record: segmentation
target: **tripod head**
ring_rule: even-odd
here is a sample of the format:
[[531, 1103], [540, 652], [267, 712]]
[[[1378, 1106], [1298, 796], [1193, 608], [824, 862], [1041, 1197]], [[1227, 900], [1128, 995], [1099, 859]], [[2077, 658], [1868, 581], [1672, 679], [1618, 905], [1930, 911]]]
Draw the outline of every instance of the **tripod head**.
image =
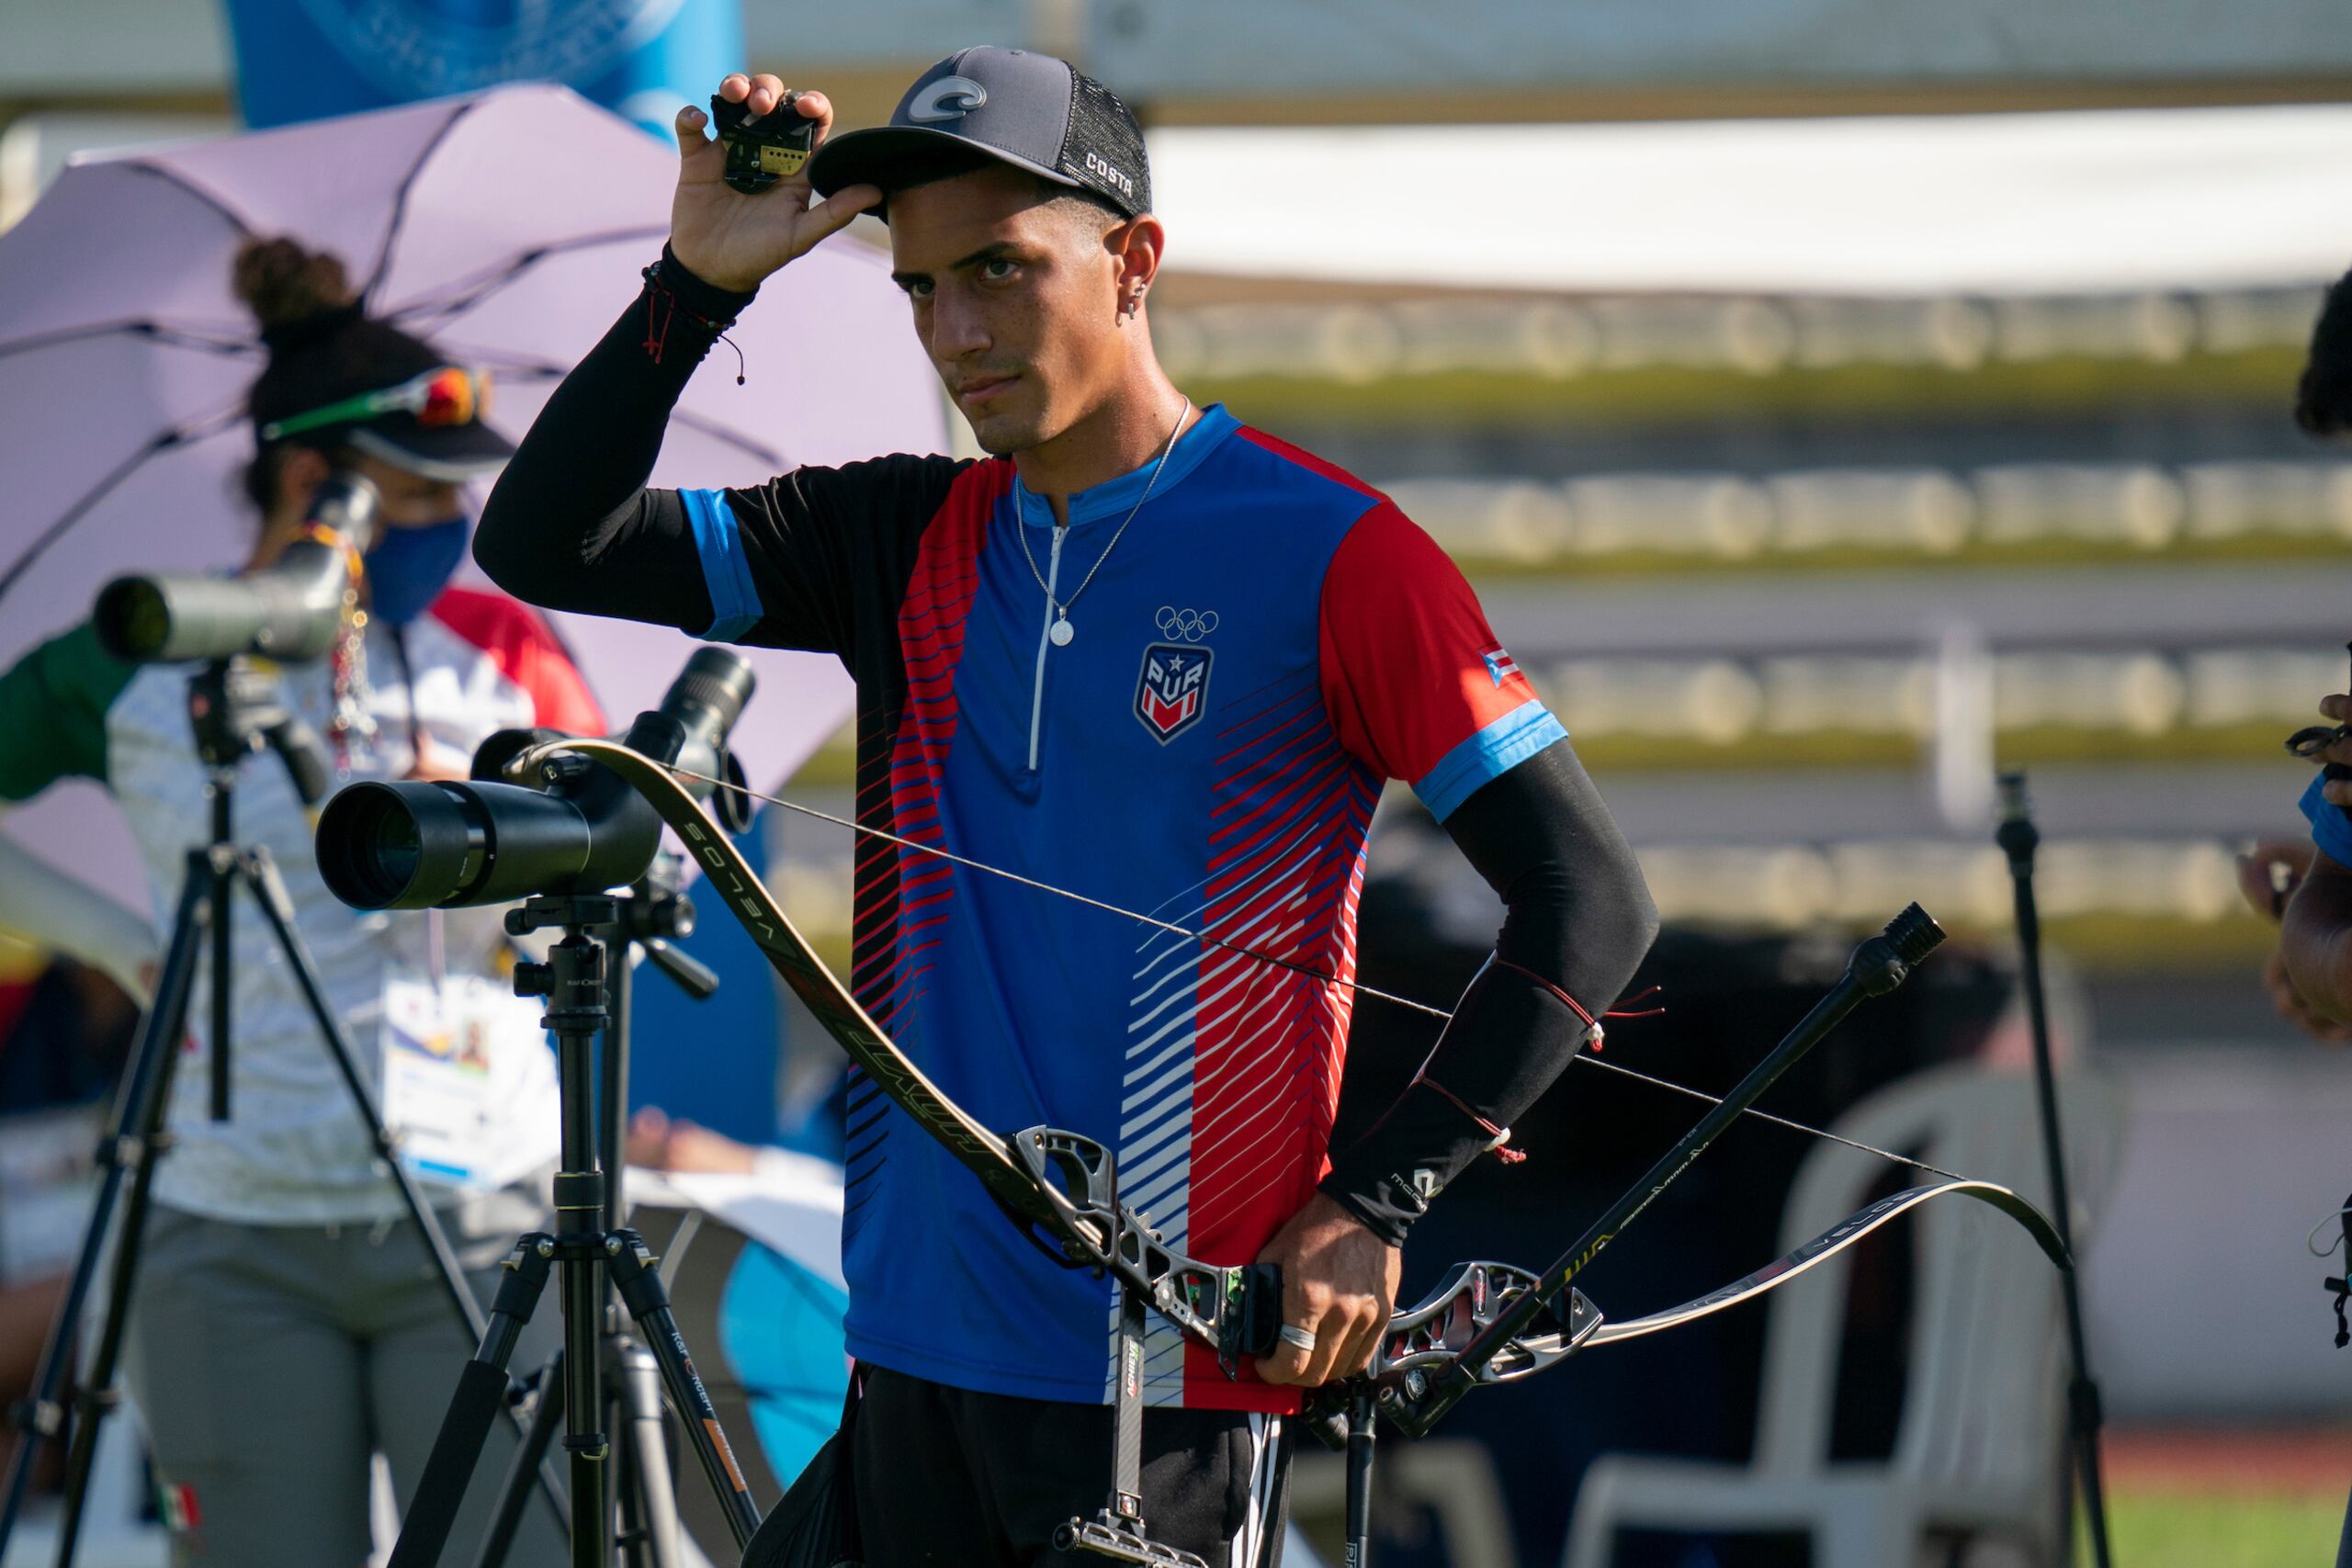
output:
[[673, 943], [692, 935], [697, 923], [695, 906], [681, 889], [683, 856], [666, 848], [655, 859], [624, 902], [622, 922], [627, 936], [663, 975], [696, 1001], [707, 999], [718, 988], [720, 979], [711, 969]]
[[244, 759], [267, 750], [283, 762], [305, 807], [316, 805], [325, 795], [330, 774], [325, 748], [314, 729], [285, 705], [277, 680], [240, 657], [210, 660], [188, 678], [187, 708], [199, 758], [214, 778], [215, 799], [223, 798], [225, 780]]

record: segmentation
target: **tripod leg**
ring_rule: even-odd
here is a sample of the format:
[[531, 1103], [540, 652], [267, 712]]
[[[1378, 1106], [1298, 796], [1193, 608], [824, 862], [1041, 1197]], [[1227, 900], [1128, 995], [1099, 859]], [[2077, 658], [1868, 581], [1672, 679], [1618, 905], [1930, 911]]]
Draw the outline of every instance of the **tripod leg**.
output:
[[615, 1342], [608, 1361], [613, 1376], [624, 1465], [622, 1496], [625, 1523], [634, 1540], [629, 1562], [646, 1568], [682, 1568], [679, 1546], [680, 1524], [666, 1439], [659, 1361], [642, 1344], [621, 1337]]
[[624, 1303], [645, 1336], [645, 1347], [659, 1367], [671, 1401], [682, 1416], [682, 1424], [740, 1548], [747, 1545], [761, 1521], [707, 1390], [694, 1368], [649, 1249], [636, 1233], [624, 1230], [606, 1237], [611, 1274]]
[[536, 1234], [524, 1236], [503, 1264], [507, 1271], [493, 1302], [486, 1332], [475, 1354], [465, 1364], [391, 1555], [390, 1568], [432, 1568], [439, 1562], [490, 1427], [505, 1405], [506, 1369], [521, 1330], [527, 1324], [548, 1279], [555, 1246], [552, 1236]]
[[[20, 1423], [22, 1438], [12, 1457], [0, 1511], [0, 1557], [14, 1529], [41, 1441], [63, 1429], [65, 1409], [59, 1400], [68, 1373], [75, 1330], [92, 1286], [126, 1171], [152, 1167], [164, 1117], [195, 967], [197, 942], [210, 908], [199, 855], [192, 856], [154, 998], [141, 1027], [115, 1114], [96, 1157], [103, 1175], [69, 1287], [57, 1311]], [[127, 1295], [136, 1237], [127, 1230], [115, 1254], [109, 1293], [108, 1318], [118, 1317]]]
[[116, 1121], [97, 1156], [105, 1173], [72, 1285], [53, 1322], [31, 1408], [34, 1418], [12, 1464], [6, 1517], [0, 1517], [0, 1546], [11, 1531], [40, 1434], [54, 1434], [65, 1413], [57, 1401], [70, 1372], [72, 1346], [127, 1171], [131, 1182], [111, 1261], [103, 1330], [75, 1404], [81, 1414], [69, 1449], [57, 1562], [71, 1563], [100, 1421], [112, 1402], [111, 1380], [126, 1327], [155, 1160], [168, 1145], [165, 1124], [202, 934], [215, 915], [204, 854], [193, 853], [153, 1005], [144, 1021]]
[[[2033, 877], [2033, 855], [2040, 838], [2025, 807], [2023, 774], [2008, 774], [2002, 779], [2009, 807], [1996, 838], [2008, 858], [2013, 885], [2013, 908], [2020, 952], [2020, 976], [2027, 1003], [2035, 1068], [2036, 1093], [2053, 1221], [2070, 1258], [2075, 1256], [2071, 1205], [2041, 964], [2041, 942]], [[2068, 1413], [2095, 1565], [2109, 1568], [2111, 1559], [2099, 1450], [2101, 1400], [2090, 1369], [2076, 1268], [2068, 1267], [2061, 1277], [2073, 1374], [2069, 1390]], [[2067, 1517], [2060, 1539], [2065, 1558], [2073, 1557], [2073, 1520]]]
[[[210, 1120], [227, 1121], [231, 1113], [232, 1010], [233, 964], [231, 852], [226, 848], [228, 823], [216, 813], [215, 845], [207, 859], [214, 919], [210, 943], [209, 1032], [208, 1040]], [[219, 808], [225, 810], [228, 786], [216, 778], [210, 787]]]
[[[292, 922], [292, 907], [282, 880], [266, 849], [257, 846], [243, 852], [238, 865], [300, 986], [331, 1057], [353, 1099], [377, 1155], [390, 1171], [406, 1212], [431, 1255], [444, 1290], [457, 1312], [469, 1340], [480, 1344], [489, 1326], [444, 1231], [407, 1168], [400, 1160], [374, 1089], [362, 1072], [338, 1017], [325, 995], [313, 960]], [[537, 1476], [538, 1489], [560, 1529], [567, 1519], [560, 1483], [552, 1468], [542, 1464]], [[502, 1412], [513, 1419], [512, 1410], [502, 1404]]]
[[560, 1348], [543, 1367], [537, 1380], [540, 1394], [504, 1480], [496, 1507], [475, 1561], [475, 1568], [501, 1568], [508, 1553], [538, 1472], [546, 1464], [548, 1451], [562, 1415], [563, 1385], [563, 1356]]

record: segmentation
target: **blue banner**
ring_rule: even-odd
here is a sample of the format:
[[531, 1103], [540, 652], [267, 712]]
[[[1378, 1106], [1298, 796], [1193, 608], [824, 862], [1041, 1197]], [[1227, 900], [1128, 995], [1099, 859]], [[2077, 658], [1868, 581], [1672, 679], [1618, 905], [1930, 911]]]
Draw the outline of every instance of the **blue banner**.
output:
[[235, 51], [240, 103], [247, 125], [257, 129], [463, 93], [508, 81], [558, 81], [666, 138], [678, 106], [705, 101], [725, 73], [743, 67], [745, 53], [741, 0], [225, 0]]
[[[634, 971], [630, 1109], [651, 1105], [749, 1145], [779, 1142], [778, 1071], [782, 1039], [777, 981], [761, 949], [705, 881], [695, 881], [685, 888], [699, 915], [693, 933], [673, 944], [704, 964], [721, 978], [720, 988], [708, 998], [695, 1000], [649, 964]], [[754, 872], [765, 878], [770, 865], [772, 817], [763, 813], [734, 842]]]

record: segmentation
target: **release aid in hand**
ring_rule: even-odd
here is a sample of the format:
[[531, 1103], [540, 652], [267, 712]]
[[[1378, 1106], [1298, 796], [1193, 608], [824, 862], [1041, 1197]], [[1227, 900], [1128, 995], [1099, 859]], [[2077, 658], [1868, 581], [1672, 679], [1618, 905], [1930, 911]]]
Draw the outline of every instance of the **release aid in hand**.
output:
[[744, 105], [714, 95], [710, 101], [715, 129], [725, 152], [724, 179], [731, 188], [747, 195], [763, 194], [783, 180], [800, 175], [813, 151], [817, 121], [799, 113], [797, 93], [787, 93], [780, 103], [765, 116], [752, 117]]
[[[2284, 742], [2290, 753], [2302, 760], [2317, 761], [2325, 750], [2352, 735], [2352, 725], [2340, 724], [2334, 726], [2310, 726], [2298, 730]], [[2328, 776], [2332, 779], [2342, 775], [2331, 772]], [[2347, 652], [2352, 652], [2352, 643], [2347, 643]]]

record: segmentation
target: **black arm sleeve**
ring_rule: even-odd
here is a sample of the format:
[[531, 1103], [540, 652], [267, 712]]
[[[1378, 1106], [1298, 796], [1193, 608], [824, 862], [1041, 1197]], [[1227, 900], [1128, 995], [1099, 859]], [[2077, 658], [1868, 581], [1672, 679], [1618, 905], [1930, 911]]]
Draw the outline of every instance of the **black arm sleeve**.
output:
[[1475, 791], [1444, 824], [1468, 860], [1503, 899], [1507, 914], [1492, 957], [1467, 987], [1438, 1043], [1399, 1101], [1353, 1145], [1339, 1153], [1320, 1190], [1397, 1246], [1430, 1201], [1531, 1106], [1587, 1043], [1588, 1032], [1621, 994], [1657, 935], [1657, 918], [1636, 862], [1569, 743], [1564, 739]]
[[646, 489], [673, 407], [718, 333], [754, 297], [717, 288], [679, 266], [665, 246], [660, 267], [670, 299], [648, 287], [553, 393], [493, 488], [476, 529], [473, 554], [486, 575], [514, 596], [544, 607], [664, 624], [700, 634], [715, 616], [685, 507], [676, 491]]
[[[550, 608], [654, 622], [738, 642], [838, 653], [862, 679], [892, 646], [889, 629], [921, 537], [967, 463], [945, 457], [897, 455], [833, 468], [804, 466], [755, 486], [697, 493], [645, 488], [673, 407], [694, 369], [752, 296], [719, 289], [686, 271], [665, 247], [654, 278], [549, 400], [493, 491], [476, 534], [475, 558], [493, 581], [521, 599]], [[713, 581], [725, 583], [726, 605], [713, 604]]]

